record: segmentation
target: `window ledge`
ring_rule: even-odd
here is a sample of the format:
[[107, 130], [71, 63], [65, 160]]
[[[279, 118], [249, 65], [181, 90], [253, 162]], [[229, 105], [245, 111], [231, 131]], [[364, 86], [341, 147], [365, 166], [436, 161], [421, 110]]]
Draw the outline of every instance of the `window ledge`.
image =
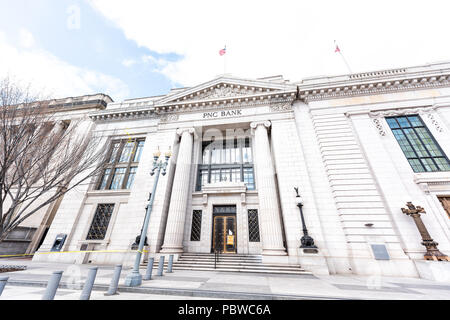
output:
[[131, 192], [131, 190], [127, 190], [129, 189], [125, 190], [92, 190], [87, 192], [87, 195], [90, 196], [129, 196]]
[[219, 193], [245, 193], [247, 190], [245, 183], [241, 182], [221, 182], [217, 183], [213, 183], [203, 186], [201, 192], [202, 194]]
[[442, 171], [438, 172], [432, 172], [418, 173], [414, 174], [414, 182], [418, 184], [450, 184], [450, 171]]

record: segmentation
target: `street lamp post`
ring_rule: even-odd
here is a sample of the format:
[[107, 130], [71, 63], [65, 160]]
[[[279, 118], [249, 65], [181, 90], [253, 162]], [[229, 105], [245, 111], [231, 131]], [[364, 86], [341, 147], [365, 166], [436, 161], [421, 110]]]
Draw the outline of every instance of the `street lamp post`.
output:
[[152, 176], [156, 174], [154, 182], [153, 188], [149, 202], [146, 208], [146, 213], [143, 227], [141, 231], [139, 245], [136, 256], [134, 267], [131, 273], [127, 275], [125, 281], [125, 285], [133, 287], [141, 285], [142, 281], [142, 277], [139, 272], [139, 268], [141, 260], [142, 253], [146, 238], [147, 231], [153, 204], [155, 196], [160, 173], [164, 176], [166, 174], [166, 170], [168, 163], [169, 159], [172, 154], [170, 150], [165, 154], [165, 161], [162, 160], [158, 161], [160, 157], [161, 153], [159, 149], [154, 154], [153, 168], [150, 174]]
[[308, 235], [308, 231], [306, 226], [302, 209], [303, 205], [303, 200], [301, 196], [300, 196], [298, 192], [298, 188], [294, 187], [294, 189], [297, 193], [296, 198], [296, 205], [299, 207], [302, 224], [303, 231], [303, 235], [301, 239], [301, 244], [300, 248], [304, 249], [303, 251], [307, 253], [318, 253], [317, 246], [314, 245], [314, 239], [310, 236]]

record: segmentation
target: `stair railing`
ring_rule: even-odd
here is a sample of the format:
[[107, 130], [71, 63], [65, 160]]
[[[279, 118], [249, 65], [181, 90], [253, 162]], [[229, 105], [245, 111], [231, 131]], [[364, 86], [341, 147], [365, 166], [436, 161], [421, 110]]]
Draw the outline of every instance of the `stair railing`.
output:
[[215, 253], [214, 260], [214, 269], [216, 269], [217, 265], [218, 261], [219, 263], [219, 258], [222, 251], [220, 247], [221, 246], [216, 246], [216, 248], [214, 250], [214, 255]]

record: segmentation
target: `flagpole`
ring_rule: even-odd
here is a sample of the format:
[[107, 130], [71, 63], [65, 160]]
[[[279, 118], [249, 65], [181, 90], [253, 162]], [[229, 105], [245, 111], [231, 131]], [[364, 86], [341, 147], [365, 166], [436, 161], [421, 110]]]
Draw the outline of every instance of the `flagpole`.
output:
[[[224, 76], [226, 73], [226, 65], [227, 55], [225, 52], [224, 57]], [[226, 50], [226, 45], [225, 48]]]
[[345, 58], [340, 51], [340, 54], [349, 71], [351, 74], [352, 72], [352, 71]]
[[339, 53], [343, 60], [346, 66], [350, 73], [353, 73], [348, 63], [342, 53], [335, 40], [334, 42], [336, 47], [336, 51], [335, 52], [337, 51]]

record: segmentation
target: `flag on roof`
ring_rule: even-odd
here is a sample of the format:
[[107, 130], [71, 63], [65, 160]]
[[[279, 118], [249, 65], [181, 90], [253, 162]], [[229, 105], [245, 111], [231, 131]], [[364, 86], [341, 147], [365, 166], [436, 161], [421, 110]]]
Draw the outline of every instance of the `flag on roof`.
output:
[[334, 42], [336, 47], [335, 49], [335, 53], [339, 53], [338, 52], [340, 53], [340, 49], [337, 44], [335, 40]]
[[220, 56], [222, 56], [226, 54], [226, 45], [224, 48], [219, 51]]

